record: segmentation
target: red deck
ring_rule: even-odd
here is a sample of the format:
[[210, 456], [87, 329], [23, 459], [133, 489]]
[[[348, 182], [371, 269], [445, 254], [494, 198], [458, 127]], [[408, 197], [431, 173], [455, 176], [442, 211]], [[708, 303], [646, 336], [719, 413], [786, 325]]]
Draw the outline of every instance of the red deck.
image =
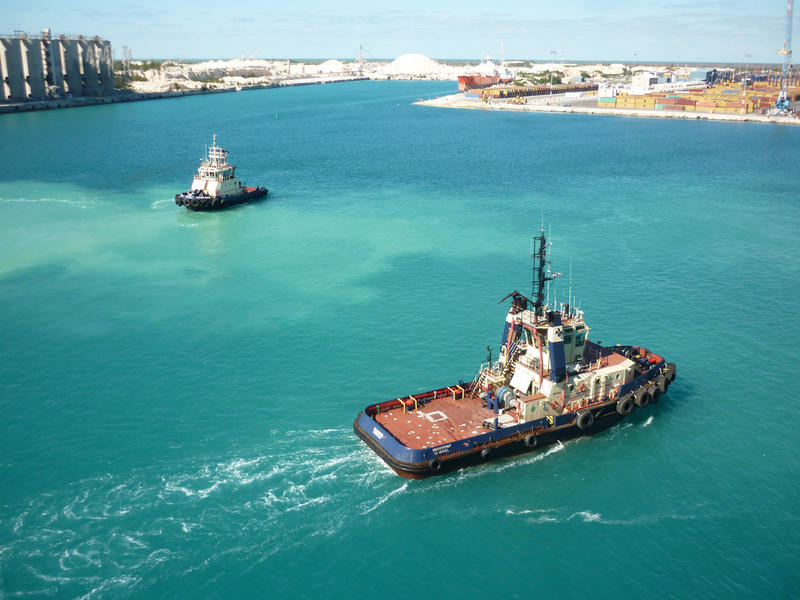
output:
[[401, 406], [379, 414], [374, 417], [381, 425], [403, 444], [412, 449], [421, 449], [425, 447], [432, 447], [488, 432], [482, 424], [485, 419], [492, 419], [497, 416], [493, 412], [482, 407], [480, 400], [470, 397], [454, 400], [451, 395], [432, 400], [415, 410], [413, 406], [405, 412]]
[[[399, 441], [409, 448], [418, 449], [437, 446], [489, 432], [483, 425], [484, 420], [492, 420], [496, 417], [507, 420], [515, 417], [516, 410], [509, 411], [501, 417], [483, 407], [480, 400], [468, 395], [462, 398], [463, 392], [460, 388], [445, 388], [437, 391], [374, 405], [367, 412]], [[567, 410], [576, 410], [589, 404], [600, 402], [599, 396], [590, 399], [590, 392], [575, 390], [566, 397]], [[619, 364], [627, 359], [620, 354], [614, 353], [586, 366], [584, 372], [591, 371]], [[544, 399], [539, 393], [519, 399], [523, 402]], [[415, 409], [415, 398], [419, 400], [419, 406]], [[404, 411], [403, 402], [407, 405]], [[653, 359], [661, 359], [653, 355]]]

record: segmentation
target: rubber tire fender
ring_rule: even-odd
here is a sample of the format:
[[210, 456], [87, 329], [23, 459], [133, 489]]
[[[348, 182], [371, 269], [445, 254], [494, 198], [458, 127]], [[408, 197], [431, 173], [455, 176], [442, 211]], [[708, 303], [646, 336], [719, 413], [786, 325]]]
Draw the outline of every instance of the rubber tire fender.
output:
[[524, 443], [526, 447], [530, 448], [534, 448], [538, 445], [538, 441], [535, 435], [533, 434], [528, 434], [524, 439]]
[[174, 200], [176, 204], [176, 205], [181, 206], [182, 204], [182, 202], [180, 197], [181, 196], [176, 194]]
[[481, 458], [485, 459], [489, 457], [492, 453], [492, 449], [487, 447], [488, 448], [483, 448], [480, 453], [481, 457]]
[[431, 459], [428, 463], [429, 467], [433, 472], [437, 473], [441, 470], [442, 466], [442, 462], [438, 459], [434, 458], [435, 459]]
[[652, 388], [649, 392], [650, 396], [650, 403], [654, 404], [657, 403], [660, 397], [661, 393], [660, 387], [659, 387], [657, 383], [656, 387]]
[[594, 422], [594, 417], [590, 410], [586, 409], [577, 412], [576, 424], [579, 429], [585, 431], [591, 428]]
[[191, 206], [193, 209], [197, 209], [198, 208], [200, 203], [199, 199], [195, 198], [192, 198], [190, 202]]
[[676, 376], [676, 365], [673, 363], [668, 363], [667, 368], [668, 376], [667, 376], [670, 383], [675, 380]]
[[634, 407], [634, 402], [632, 397], [629, 395], [618, 400], [616, 404], [616, 409], [617, 413], [623, 416], [627, 416], [633, 411]]
[[640, 408], [646, 407], [651, 401], [651, 397], [647, 390], [640, 389], [633, 395], [635, 405]]

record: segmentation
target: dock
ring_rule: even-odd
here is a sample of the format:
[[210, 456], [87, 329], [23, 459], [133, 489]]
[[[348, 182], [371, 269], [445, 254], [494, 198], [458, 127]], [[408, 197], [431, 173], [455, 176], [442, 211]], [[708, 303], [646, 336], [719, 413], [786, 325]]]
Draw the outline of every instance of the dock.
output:
[[608, 108], [598, 107], [596, 98], [575, 99], [538, 97], [533, 101], [522, 103], [513, 99], [482, 99], [478, 97], [470, 97], [465, 92], [431, 99], [415, 101], [414, 105], [442, 108], [481, 110], [501, 110], [523, 112], [579, 114], [625, 117], [705, 120], [736, 122], [754, 122], [793, 125], [800, 125], [800, 118], [792, 116], [775, 116], [756, 114], [729, 114], [694, 112], [664, 109], [654, 110], [631, 108]]

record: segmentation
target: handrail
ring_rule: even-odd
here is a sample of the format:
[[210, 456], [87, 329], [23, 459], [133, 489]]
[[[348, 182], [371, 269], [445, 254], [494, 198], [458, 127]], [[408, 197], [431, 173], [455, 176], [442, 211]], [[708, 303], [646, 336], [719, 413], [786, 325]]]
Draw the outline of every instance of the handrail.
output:
[[465, 390], [459, 385], [457, 385], [453, 387], [449, 387], [446, 389], [450, 390], [453, 396], [453, 400], [456, 400], [456, 395], [459, 391], [461, 394], [462, 399], [463, 399], [465, 394]]

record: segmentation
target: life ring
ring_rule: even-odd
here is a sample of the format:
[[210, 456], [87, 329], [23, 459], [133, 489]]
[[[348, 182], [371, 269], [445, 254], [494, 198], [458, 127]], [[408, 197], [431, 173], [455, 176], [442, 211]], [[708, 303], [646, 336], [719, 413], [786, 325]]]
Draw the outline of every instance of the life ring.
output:
[[618, 400], [616, 404], [616, 411], [622, 416], [627, 416], [633, 411], [634, 407], [634, 403], [632, 397], [629, 395]]
[[538, 442], [536, 437], [534, 434], [530, 434], [524, 438], [524, 442], [525, 446], [529, 448], [533, 448], [536, 447]]
[[435, 458], [431, 460], [428, 462], [430, 469], [435, 472], [439, 472], [442, 468], [442, 464], [440, 460]]
[[552, 410], [558, 410], [559, 404], [560, 403], [556, 400], [553, 400], [550, 405]]
[[592, 427], [594, 421], [594, 417], [590, 410], [583, 410], [577, 413], [576, 424], [578, 428], [584, 431]]
[[583, 383], [582, 383], [578, 386], [578, 390], [581, 392], [585, 392], [587, 388], [585, 384]]

